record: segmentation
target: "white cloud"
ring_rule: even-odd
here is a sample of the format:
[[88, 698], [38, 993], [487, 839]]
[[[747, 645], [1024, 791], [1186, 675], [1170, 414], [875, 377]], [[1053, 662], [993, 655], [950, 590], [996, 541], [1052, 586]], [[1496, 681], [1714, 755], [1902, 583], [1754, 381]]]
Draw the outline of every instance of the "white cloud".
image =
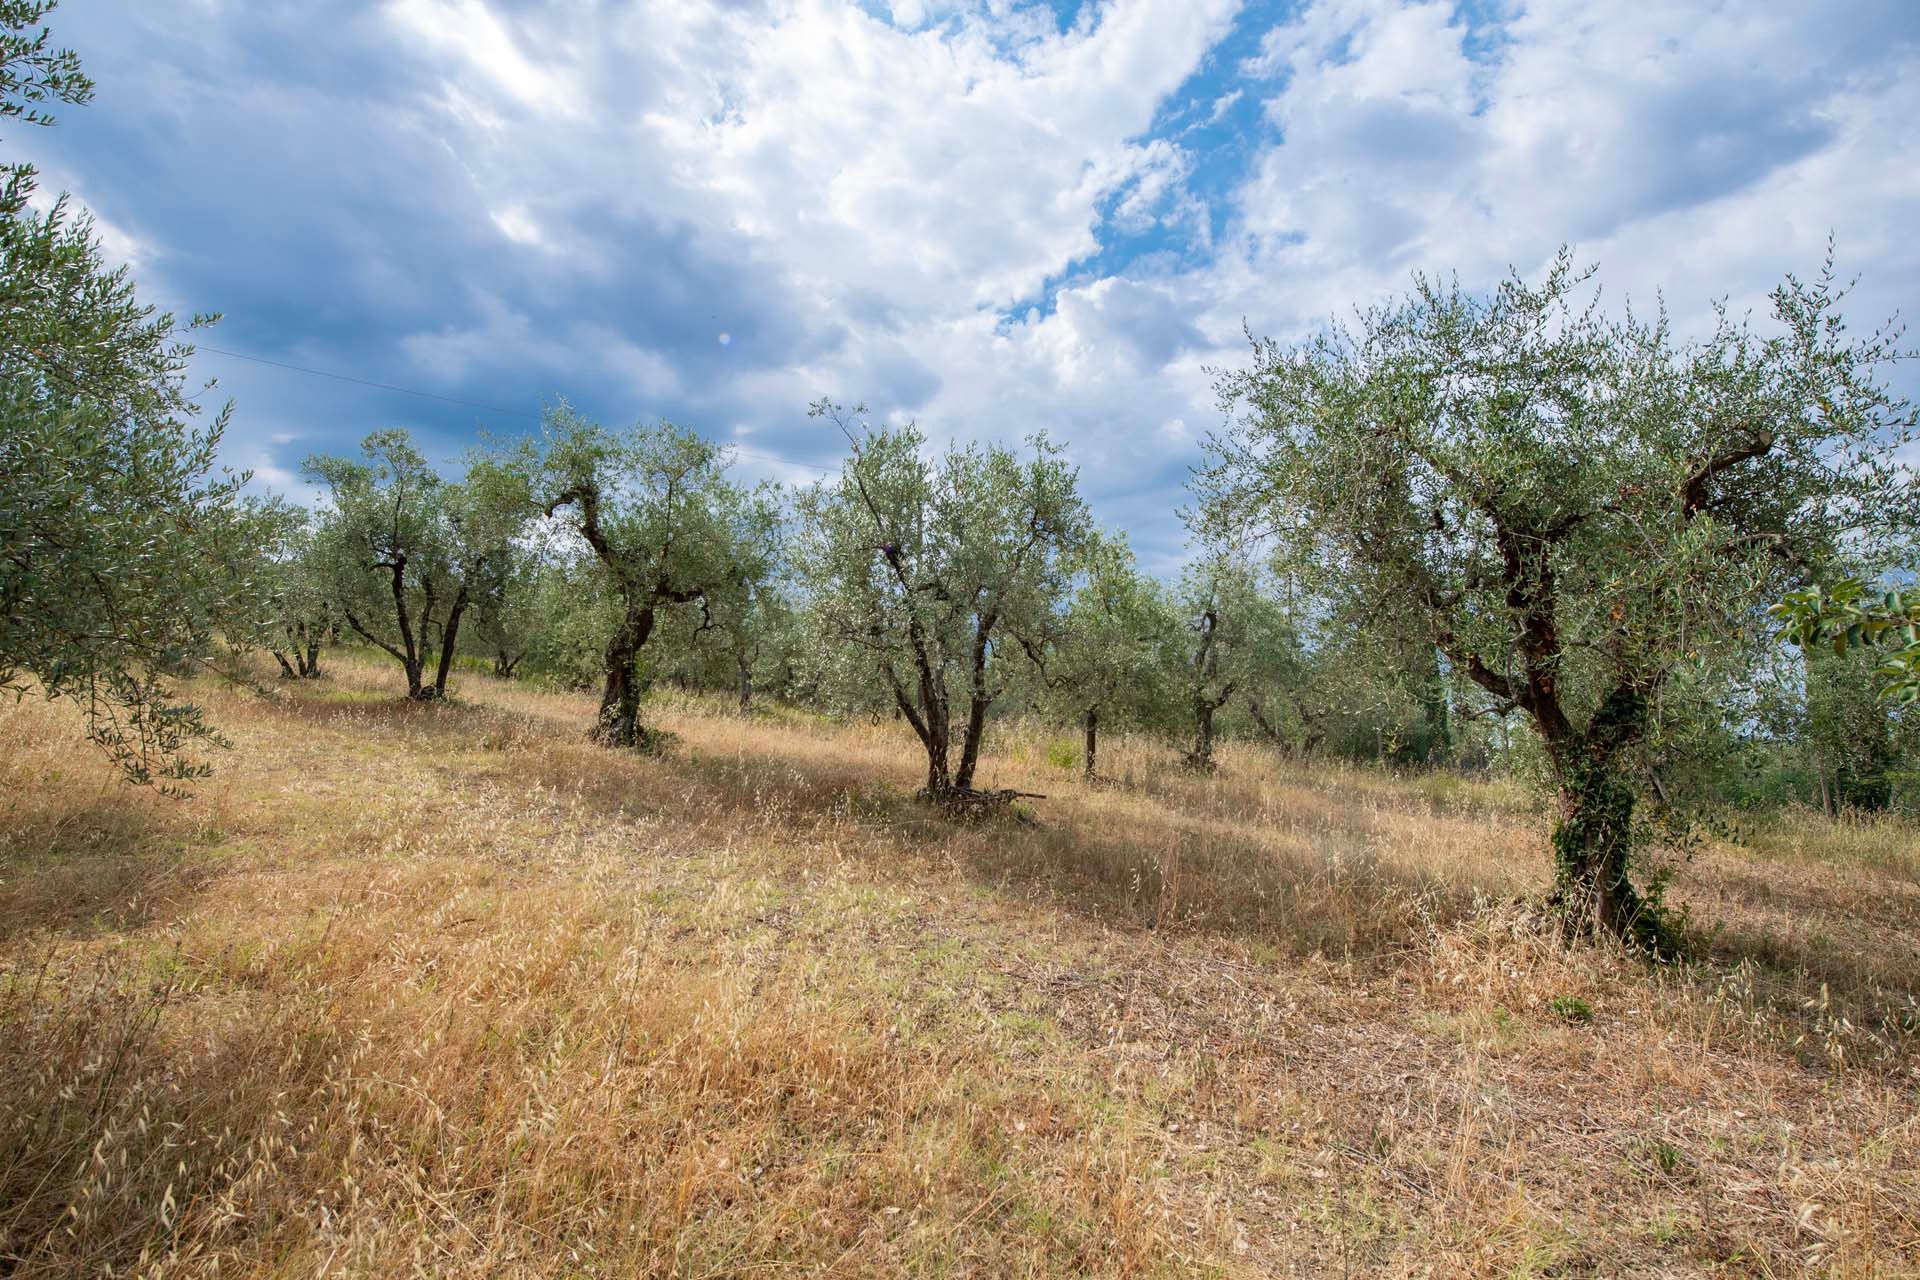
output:
[[490, 212], [489, 216], [494, 225], [510, 240], [519, 244], [538, 247], [546, 244], [546, 239], [538, 224], [523, 206], [508, 206]]
[[1157, 104], [1192, 72], [1234, 5], [1228, 0], [1107, 7], [1097, 27], [1038, 37], [1009, 55], [978, 17], [957, 29], [901, 32], [850, 6], [800, 2], [772, 22], [742, 21], [731, 31], [726, 78], [706, 112], [654, 111], [645, 124], [696, 219], [743, 230], [818, 292], [839, 293], [856, 284], [894, 305], [943, 310], [1011, 303], [1095, 248], [1096, 200], [1130, 179], [1168, 166], [1168, 148], [1131, 144], [1150, 124]]
[[579, 117], [586, 107], [578, 85], [565, 68], [528, 57], [509, 25], [483, 0], [393, 0], [389, 11], [396, 25], [480, 76], [501, 95], [545, 114]]
[[136, 271], [155, 257], [155, 246], [149, 241], [99, 212], [76, 187], [75, 181], [61, 170], [40, 173], [39, 184], [27, 199], [29, 208], [43, 216], [53, 212], [63, 193], [67, 198], [67, 216], [71, 218], [83, 216], [90, 220], [93, 233], [107, 262]]
[[1891, 44], [1871, 75], [1857, 69], [1876, 60], [1837, 43], [1831, 20], [1810, 10], [1754, 16], [1715, 5], [1600, 8], [1567, 0], [1535, 0], [1510, 20], [1494, 53], [1470, 57], [1466, 29], [1443, 5], [1320, 4], [1267, 40], [1258, 72], [1288, 76], [1266, 105], [1284, 138], [1265, 150], [1239, 194], [1236, 233], [1204, 277], [1201, 327], [1228, 346], [1245, 315], [1261, 330], [1289, 332], [1402, 287], [1411, 269], [1457, 270], [1469, 285], [1484, 285], [1512, 266], [1532, 272], [1564, 242], [1603, 264], [1608, 290], [1650, 301], [1656, 290], [1696, 317], [1715, 294], [1755, 301], [1785, 270], [1817, 267], [1828, 229], [1838, 231], [1843, 260], [1911, 292], [1916, 266], [1897, 229], [1911, 224], [1920, 189], [1910, 128], [1915, 104], [1912, 45]]
[[[399, 364], [377, 375], [481, 401], [503, 369], [547, 393], [591, 383], [626, 416], [668, 411], [713, 434], [745, 433], [756, 451], [832, 457], [838, 449], [801, 416], [816, 395], [869, 400], [880, 414], [917, 416], [934, 433], [1014, 439], [1041, 426], [1068, 440], [1103, 515], [1171, 551], [1181, 470], [1217, 417], [1208, 367], [1241, 359], [1243, 325], [1284, 338], [1404, 287], [1411, 269], [1456, 270], [1470, 287], [1540, 266], [1564, 241], [1604, 265], [1609, 296], [1664, 294], [1685, 327], [1720, 293], [1749, 306], [1787, 269], [1812, 270], [1833, 230], [1845, 269], [1864, 273], [1856, 314], [1876, 321], [1920, 286], [1920, 54], [1905, 0], [1867, 0], [1845, 21], [1815, 6], [1595, 5], [1589, 0], [1493, 0], [1488, 4], [1331, 0], [1265, 8], [1235, 0], [1086, 0], [1064, 32], [1051, 6], [995, 0], [754, 0], [534, 6], [506, 0], [394, 0], [339, 27], [380, 51], [378, 94], [316, 75], [233, 84], [167, 71], [156, 100], [191, 139], [203, 80], [222, 127], [257, 116], [266, 155], [305, 119], [377, 121], [339, 153], [370, 162], [343, 175], [339, 210], [246, 225], [331, 235], [328, 277], [268, 322], [320, 312]], [[128, 215], [120, 198], [111, 248], [162, 274], [191, 255]], [[260, 259], [293, 263], [308, 249], [290, 233]], [[339, 427], [262, 414], [312, 441]], [[216, 187], [193, 226], [228, 226]], [[320, 367], [366, 369], [317, 345], [303, 357]], [[220, 24], [259, 22], [268, 7], [226, 6]], [[1257, 119], [1238, 136], [1214, 125]]]

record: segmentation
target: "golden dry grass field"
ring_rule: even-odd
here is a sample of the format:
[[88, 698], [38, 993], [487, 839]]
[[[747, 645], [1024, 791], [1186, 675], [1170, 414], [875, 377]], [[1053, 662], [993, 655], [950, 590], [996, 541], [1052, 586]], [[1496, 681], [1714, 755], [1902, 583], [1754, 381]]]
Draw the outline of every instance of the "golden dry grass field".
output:
[[1699, 961], [1663, 970], [1546, 942], [1523, 905], [1545, 880], [1544, 819], [1510, 786], [1288, 763], [1240, 746], [1211, 780], [1180, 776], [1163, 746], [1118, 740], [1102, 755], [1117, 781], [1086, 786], [1036, 729], [1002, 733], [982, 781], [1047, 793], [1028, 821], [942, 822], [908, 799], [922, 769], [905, 729], [661, 701], [651, 715], [679, 739], [664, 757], [615, 754], [582, 741], [592, 701], [466, 675], [453, 706], [405, 705], [389, 668], [338, 658], [331, 679], [269, 700], [208, 685], [199, 691], [235, 746], [186, 802], [126, 788], [81, 740], [72, 711], [29, 701], [0, 708], [0, 1276], [1143, 1276], [1908, 1275], [1920, 1272], [1919, 833], [1901, 825], [1781, 819], [1677, 865], [1672, 892], [1704, 941]]

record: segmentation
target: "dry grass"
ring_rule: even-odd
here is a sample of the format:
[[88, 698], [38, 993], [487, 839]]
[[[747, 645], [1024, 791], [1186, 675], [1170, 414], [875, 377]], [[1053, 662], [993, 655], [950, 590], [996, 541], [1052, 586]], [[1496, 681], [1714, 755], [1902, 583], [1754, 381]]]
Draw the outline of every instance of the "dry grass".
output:
[[1677, 867], [1674, 896], [1713, 929], [1700, 964], [1664, 972], [1543, 942], [1522, 906], [1545, 868], [1541, 824], [1520, 793], [1492, 784], [1282, 764], [1251, 748], [1229, 748], [1218, 778], [1186, 778], [1154, 743], [1114, 742], [1102, 755], [1117, 782], [1092, 789], [1055, 764], [1039, 732], [1005, 733], [982, 781], [1049, 793], [1036, 825], [943, 823], [909, 802], [918, 769], [896, 725], [833, 726], [793, 713], [746, 721], [688, 702], [655, 709], [680, 742], [664, 759], [612, 754], [583, 743], [586, 701], [467, 676], [461, 705], [413, 708], [391, 698], [389, 670], [341, 661], [336, 679], [272, 702], [205, 691], [237, 748], [191, 802], [128, 792], [81, 745], [65, 710], [27, 703], [0, 717], [0, 1275], [1183, 1275], [1910, 1274], [1920, 1269], [1920, 1141], [1915, 1115], [1920, 833], [1795, 815]]

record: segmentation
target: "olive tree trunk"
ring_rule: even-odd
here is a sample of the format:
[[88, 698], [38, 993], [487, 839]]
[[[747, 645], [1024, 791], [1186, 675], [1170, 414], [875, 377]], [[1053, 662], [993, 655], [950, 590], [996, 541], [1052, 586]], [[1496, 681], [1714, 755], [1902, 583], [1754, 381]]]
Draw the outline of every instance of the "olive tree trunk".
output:
[[631, 748], [642, 744], [642, 735], [639, 726], [639, 710], [642, 692], [638, 678], [637, 659], [654, 626], [655, 608], [649, 604], [629, 610], [609, 642], [605, 654], [605, 671], [602, 697], [592, 738], [604, 745]]
[[435, 699], [444, 698], [447, 683], [456, 651], [458, 632], [469, 601], [468, 589], [463, 582], [458, 592], [442, 631], [440, 652], [434, 682], [430, 696]]
[[964, 790], [972, 787], [984, 731], [986, 715], [993, 697], [987, 686], [986, 672], [989, 638], [996, 620], [992, 614], [986, 614], [977, 623], [970, 664], [968, 718], [963, 739], [960, 764], [953, 780], [954, 787]]
[[1215, 715], [1228, 700], [1227, 695], [1216, 699], [1201, 696], [1194, 699], [1195, 736], [1193, 748], [1185, 755], [1183, 762], [1188, 769], [1210, 774], [1216, 767], [1213, 757], [1215, 738]]
[[1621, 688], [1608, 695], [1585, 730], [1546, 742], [1558, 785], [1558, 813], [1552, 836], [1555, 872], [1553, 898], [1569, 936], [1614, 936], [1658, 948], [1663, 943], [1658, 922], [1630, 878], [1636, 791], [1622, 754], [1646, 730], [1645, 700], [1635, 691]]
[[1231, 680], [1215, 694], [1209, 694], [1210, 683], [1219, 676], [1219, 641], [1220, 618], [1214, 609], [1206, 609], [1197, 628], [1199, 635], [1198, 646], [1191, 664], [1194, 681], [1192, 687], [1192, 704], [1195, 720], [1195, 744], [1182, 761], [1187, 769], [1209, 773], [1213, 771], [1214, 715], [1232, 697], [1236, 686]]

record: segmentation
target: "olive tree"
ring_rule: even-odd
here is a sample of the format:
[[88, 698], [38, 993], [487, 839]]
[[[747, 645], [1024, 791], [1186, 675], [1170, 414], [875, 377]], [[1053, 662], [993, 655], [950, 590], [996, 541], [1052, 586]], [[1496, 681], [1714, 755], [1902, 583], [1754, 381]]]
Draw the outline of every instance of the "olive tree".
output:
[[[75, 214], [64, 195], [39, 213], [29, 205], [36, 179], [30, 165], [0, 165], [0, 507], [0, 691], [68, 699], [83, 708], [87, 733], [133, 782], [198, 776], [207, 766], [188, 757], [193, 744], [220, 741], [193, 704], [181, 697], [171, 677], [214, 645], [221, 618], [253, 588], [235, 580], [208, 553], [208, 539], [223, 535], [245, 478], [218, 471], [215, 456], [229, 413], [205, 421], [187, 388], [188, 332], [213, 317], [182, 324], [142, 303], [125, 267], [109, 267], [88, 217]], [[45, 103], [85, 103], [92, 90], [73, 53], [52, 48], [43, 22], [52, 3], [0, 2], [0, 123], [51, 125]]]
[[1778, 676], [1759, 705], [1764, 726], [1791, 746], [1811, 774], [1812, 789], [1824, 812], [1833, 817], [1841, 807], [1872, 810], [1888, 807], [1896, 798], [1896, 779], [1912, 775], [1908, 765], [1920, 726], [1920, 608], [1910, 594], [1896, 588], [1870, 593], [1861, 579], [1848, 577], [1826, 590], [1816, 587], [1792, 593], [1771, 612], [1789, 622], [1788, 636], [1802, 646], [1798, 654], [1780, 653], [1773, 667]]
[[516, 463], [482, 455], [474, 459], [470, 479], [479, 478], [482, 488], [494, 487], [493, 503], [504, 511], [518, 503], [518, 519], [512, 522], [515, 531], [500, 552], [481, 561], [471, 583], [473, 630], [484, 651], [491, 656], [496, 678], [513, 679], [530, 656], [538, 666], [552, 653], [545, 638], [578, 620], [577, 615], [592, 608], [591, 570], [577, 563], [579, 548], [568, 545], [572, 532], [563, 520], [545, 518], [533, 510], [525, 469]]
[[876, 683], [918, 737], [926, 756], [926, 794], [948, 801], [971, 790], [990, 709], [1002, 689], [1001, 664], [1021, 656], [1021, 643], [1041, 640], [1066, 589], [1071, 558], [1086, 537], [1089, 522], [1074, 471], [1042, 433], [1031, 438], [1027, 457], [1001, 446], [952, 446], [932, 459], [917, 428], [876, 428], [862, 414], [822, 401], [812, 411], [841, 427], [852, 448], [840, 474], [801, 493], [797, 559], [812, 593], [813, 616], [824, 642], [844, 650], [853, 677]]
[[1083, 772], [1088, 779], [1098, 778], [1099, 731], [1103, 725], [1139, 725], [1161, 718], [1171, 698], [1172, 653], [1181, 629], [1172, 604], [1159, 584], [1141, 572], [1123, 534], [1091, 533], [1072, 565], [1078, 583], [1047, 640], [1022, 639], [1039, 676], [1047, 708], [1078, 724], [1083, 732]]
[[301, 510], [277, 548], [268, 579], [277, 635], [270, 635], [265, 646], [281, 667], [284, 678], [315, 679], [321, 676], [320, 656], [324, 647], [333, 640], [341, 619], [326, 589], [323, 567], [316, 556], [311, 513]]
[[251, 584], [251, 592], [221, 618], [221, 631], [234, 650], [262, 648], [277, 661], [284, 679], [313, 679], [320, 675], [320, 654], [339, 620], [330, 598], [323, 565], [315, 551], [313, 512], [277, 496], [262, 498], [249, 496], [209, 551], [238, 585]]
[[1265, 588], [1264, 575], [1239, 547], [1214, 548], [1188, 567], [1181, 579], [1178, 599], [1189, 634], [1179, 673], [1181, 697], [1187, 708], [1194, 745], [1182, 757], [1186, 768], [1203, 773], [1215, 770], [1214, 750], [1220, 713], [1234, 700], [1285, 678], [1296, 642], [1281, 605]]
[[1346, 757], [1432, 765], [1453, 753], [1448, 685], [1431, 648], [1373, 628], [1324, 601], [1313, 601], [1311, 611], [1285, 611], [1266, 644], [1273, 648], [1246, 684], [1240, 701], [1262, 738], [1307, 759], [1324, 750]]
[[[525, 657], [517, 672], [576, 692], [597, 688], [603, 683], [605, 640], [611, 635], [622, 612], [603, 571], [589, 549], [558, 541], [552, 558], [541, 566], [532, 585], [532, 610], [538, 622], [531, 632]], [[579, 541], [569, 532], [568, 542]]]
[[515, 473], [477, 460], [463, 483], [445, 482], [400, 428], [372, 432], [362, 443], [363, 460], [317, 455], [304, 464], [308, 477], [327, 486], [329, 502], [314, 543], [324, 569], [326, 587], [351, 630], [402, 665], [410, 700], [444, 698], [464, 618], [479, 585], [509, 551], [526, 513], [526, 498]]
[[1262, 642], [1259, 666], [1243, 684], [1240, 700], [1259, 735], [1270, 744], [1309, 759], [1327, 745], [1350, 746], [1356, 734], [1372, 735], [1383, 729], [1392, 702], [1385, 695], [1392, 671], [1357, 629], [1323, 624], [1304, 636], [1291, 625], [1273, 628], [1271, 636]]
[[704, 689], [731, 688], [742, 716], [751, 712], [756, 691], [765, 685], [781, 688], [792, 657], [793, 608], [788, 596], [785, 524], [779, 490], [769, 483], [750, 490], [737, 490], [727, 495], [722, 512], [733, 550], [730, 573], [721, 590], [709, 593], [697, 616], [687, 612], [666, 621], [671, 665], [680, 677]]
[[547, 412], [542, 440], [521, 453], [537, 507], [549, 518], [558, 515], [591, 551], [615, 606], [616, 619], [603, 651], [601, 703], [592, 736], [606, 745], [646, 747], [653, 738], [638, 722], [644, 682], [639, 660], [665, 610], [697, 604], [706, 615], [744, 589], [751, 577], [761, 496], [747, 493], [725, 480], [729, 459], [720, 447], [672, 424], [640, 425], [621, 435], [611, 432], [563, 405]]
[[494, 676], [503, 679], [513, 678], [530, 649], [541, 625], [537, 587], [543, 563], [539, 546], [527, 543], [515, 543], [488, 564], [473, 586], [474, 629], [484, 649], [492, 656]]
[[1286, 554], [1356, 595], [1385, 602], [1498, 709], [1522, 711], [1540, 737], [1558, 789], [1554, 899], [1571, 933], [1606, 933], [1662, 948], [1661, 923], [1630, 877], [1637, 793], [1633, 754], [1663, 718], [1688, 716], [1686, 671], [1768, 642], [1765, 606], [1840, 557], [1872, 560], [1916, 527], [1916, 484], [1894, 453], [1913, 436], [1914, 412], [1881, 381], [1895, 335], [1849, 336], [1830, 268], [1810, 285], [1790, 276], [1773, 294], [1771, 328], [1725, 313], [1701, 340], [1676, 340], [1665, 315], [1607, 314], [1564, 252], [1537, 285], [1514, 276], [1484, 295], [1418, 276], [1409, 295], [1296, 345], [1256, 341], [1250, 368], [1222, 375], [1220, 389], [1229, 417], [1201, 486], [1214, 519], [1257, 523], [1279, 538]]
[[750, 589], [741, 599], [741, 608], [726, 612], [720, 630], [727, 657], [732, 664], [740, 714], [751, 713], [756, 694], [763, 691], [776, 698], [790, 696], [794, 684], [798, 641], [798, 611], [784, 579], [769, 577], [749, 585]]

